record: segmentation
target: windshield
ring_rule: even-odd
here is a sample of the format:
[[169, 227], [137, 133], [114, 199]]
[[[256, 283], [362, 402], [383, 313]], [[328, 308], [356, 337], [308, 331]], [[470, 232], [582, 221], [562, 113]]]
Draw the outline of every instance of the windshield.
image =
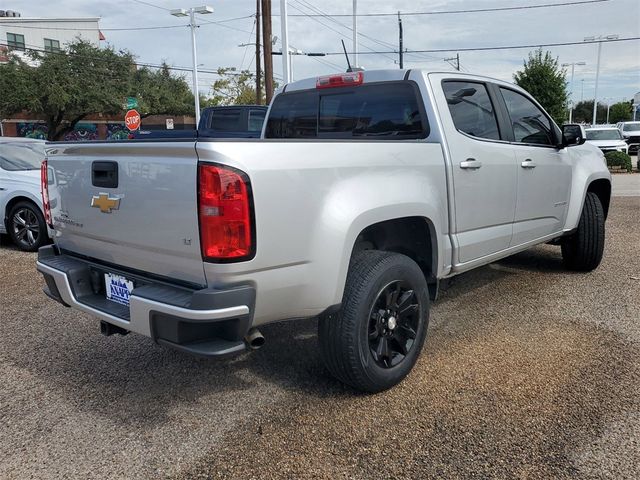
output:
[[634, 123], [625, 123], [623, 126], [623, 131], [627, 132], [632, 131], [636, 131], [640, 130], [640, 122], [636, 122]]
[[586, 140], [621, 140], [621, 136], [620, 132], [616, 129], [604, 129], [600, 130], [586, 130]]
[[36, 170], [40, 168], [45, 156], [44, 147], [44, 143], [0, 143], [0, 168], [10, 171], [15, 171]]

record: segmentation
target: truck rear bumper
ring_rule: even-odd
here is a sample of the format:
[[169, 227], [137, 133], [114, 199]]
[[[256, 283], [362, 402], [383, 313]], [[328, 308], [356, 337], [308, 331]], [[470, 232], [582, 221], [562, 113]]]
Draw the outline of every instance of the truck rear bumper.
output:
[[[225, 356], [243, 351], [246, 347], [244, 338], [252, 322], [255, 299], [255, 289], [250, 286], [240, 286], [222, 290], [209, 288], [200, 290], [177, 286], [146, 277], [142, 274], [120, 271], [111, 267], [58, 252], [55, 246], [51, 245], [39, 249], [37, 270], [43, 274], [46, 284], [44, 291], [49, 297], [67, 306], [86, 312], [112, 325], [150, 337], [158, 343], [200, 356], [211, 357]], [[105, 299], [103, 274], [108, 272], [122, 275], [135, 282], [129, 298], [129, 307]]]

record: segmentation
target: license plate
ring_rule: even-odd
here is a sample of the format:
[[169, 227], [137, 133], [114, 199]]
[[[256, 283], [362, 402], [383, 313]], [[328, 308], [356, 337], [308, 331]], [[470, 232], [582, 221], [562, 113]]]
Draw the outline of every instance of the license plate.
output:
[[111, 301], [118, 303], [122, 305], [129, 306], [129, 297], [134, 287], [133, 282], [122, 276], [108, 273], [104, 273], [105, 281], [105, 286], [106, 298]]

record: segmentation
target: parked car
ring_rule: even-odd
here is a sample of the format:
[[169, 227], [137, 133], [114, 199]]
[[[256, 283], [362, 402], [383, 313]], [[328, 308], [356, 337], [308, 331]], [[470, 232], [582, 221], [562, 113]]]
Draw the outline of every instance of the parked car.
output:
[[591, 144], [601, 149], [605, 153], [611, 151], [616, 151], [628, 153], [629, 146], [622, 136], [617, 127], [593, 127], [586, 129], [586, 141]]
[[238, 105], [236, 106], [229, 106], [207, 107], [202, 110], [197, 132], [193, 130], [140, 130], [130, 134], [130, 139], [160, 139], [193, 138], [198, 137], [205, 138], [259, 138], [267, 110], [267, 106], [253, 105]]
[[621, 122], [617, 124], [619, 130], [622, 135], [623, 139], [628, 143], [629, 147], [628, 153], [637, 155], [640, 147], [640, 121], [634, 121], [630, 122]]
[[24, 251], [35, 251], [49, 241], [49, 232], [43, 214], [41, 191], [41, 166], [45, 156], [45, 144], [43, 140], [8, 137], [0, 137], [0, 210], [3, 220], [0, 224], [0, 233], [7, 233], [18, 248]]
[[566, 268], [579, 271], [595, 270], [602, 259], [612, 180], [601, 151], [570, 130], [563, 131], [527, 92], [508, 82], [462, 73], [397, 69], [339, 74], [293, 82], [277, 92], [268, 113], [262, 141], [149, 142], [137, 144], [56, 144], [47, 154], [48, 169], [59, 178], [75, 178], [64, 184], [44, 178], [56, 233], [55, 245], [40, 248], [36, 267], [45, 276], [47, 296], [99, 318], [103, 334], [137, 332], [171, 348], [206, 357], [230, 355], [264, 344], [260, 326], [280, 320], [319, 317], [319, 349], [330, 373], [356, 389], [373, 392], [393, 387], [407, 375], [420, 355], [427, 331], [430, 303], [437, 295], [439, 281], [543, 243], [559, 244]]

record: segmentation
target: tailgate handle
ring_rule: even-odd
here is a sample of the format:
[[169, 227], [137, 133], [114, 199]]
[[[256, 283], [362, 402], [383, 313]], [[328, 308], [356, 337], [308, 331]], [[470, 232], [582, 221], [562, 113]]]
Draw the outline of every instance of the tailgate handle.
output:
[[94, 161], [92, 164], [92, 170], [91, 174], [92, 180], [92, 185], [96, 187], [111, 188], [118, 188], [118, 163], [114, 161]]

